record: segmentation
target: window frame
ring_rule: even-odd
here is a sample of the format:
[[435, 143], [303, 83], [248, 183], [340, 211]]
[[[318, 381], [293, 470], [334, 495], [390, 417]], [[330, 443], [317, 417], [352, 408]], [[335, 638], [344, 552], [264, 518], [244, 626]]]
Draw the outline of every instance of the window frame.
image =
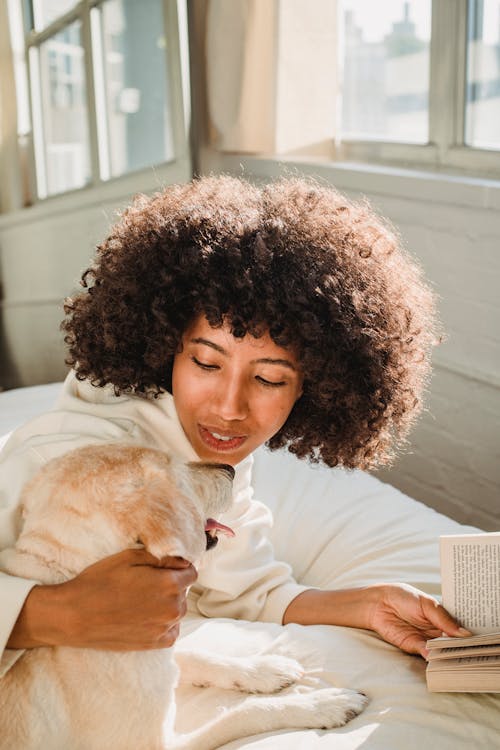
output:
[[[128, 171], [113, 177], [110, 172], [107, 141], [100, 138], [108, 127], [102, 83], [104, 76], [102, 61], [95, 58], [96, 44], [92, 37], [93, 20], [97, 9], [107, 0], [80, 0], [69, 10], [40, 30], [30, 28], [33, 20], [32, 0], [24, 0], [22, 4], [28, 84], [31, 130], [29, 136], [30, 181], [32, 202], [37, 203], [55, 200], [70, 194], [76, 194], [112, 183], [129, 183], [132, 176], [138, 177], [138, 185], [151, 181], [151, 173], [158, 169], [161, 173], [162, 182], [178, 179], [179, 169], [183, 162], [190, 161], [189, 153], [187, 88], [185, 79], [187, 72], [182, 47], [180, 23], [183, 0], [162, 0], [165, 37], [167, 41], [165, 55], [170, 94], [173, 155], [170, 161], [160, 161], [148, 167]], [[81, 36], [84, 59], [90, 162], [90, 177], [85, 185], [54, 193], [48, 193], [45, 169], [46, 160], [43, 133], [43, 117], [39, 73], [35, 68], [39, 46], [77, 20], [81, 21]]]
[[362, 162], [406, 167], [481, 177], [498, 178], [500, 174], [500, 150], [481, 149], [465, 144], [465, 116], [467, 73], [467, 27], [469, 7], [469, 0], [432, 0], [431, 40], [430, 46], [429, 117], [429, 140], [427, 144], [412, 144], [373, 140], [367, 141], [351, 139], [339, 140], [334, 144], [333, 162]]

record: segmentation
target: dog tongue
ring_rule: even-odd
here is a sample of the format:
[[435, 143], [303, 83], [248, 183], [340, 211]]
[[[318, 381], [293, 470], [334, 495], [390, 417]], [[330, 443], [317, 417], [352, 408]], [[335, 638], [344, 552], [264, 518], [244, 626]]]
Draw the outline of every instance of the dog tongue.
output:
[[228, 536], [235, 537], [235, 532], [229, 527], [220, 523], [212, 518], [207, 518], [205, 526], [205, 531], [215, 531], [216, 535], [219, 532]]

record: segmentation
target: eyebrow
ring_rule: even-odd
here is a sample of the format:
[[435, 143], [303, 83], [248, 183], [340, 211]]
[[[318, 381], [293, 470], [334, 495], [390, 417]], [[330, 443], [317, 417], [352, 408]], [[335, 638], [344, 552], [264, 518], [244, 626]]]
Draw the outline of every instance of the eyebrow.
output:
[[[288, 368], [295, 372], [297, 371], [297, 368], [287, 359], [265, 357], [257, 359], [251, 361], [251, 364], [265, 364], [280, 365]], [[202, 344], [210, 347], [223, 355], [228, 356], [228, 352], [221, 346], [211, 341], [200, 337], [190, 339], [190, 343]]]

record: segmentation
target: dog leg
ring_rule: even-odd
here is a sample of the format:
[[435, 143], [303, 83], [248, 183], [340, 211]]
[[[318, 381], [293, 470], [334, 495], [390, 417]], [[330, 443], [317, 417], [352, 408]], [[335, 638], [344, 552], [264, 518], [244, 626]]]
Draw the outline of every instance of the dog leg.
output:
[[214, 750], [227, 743], [237, 739], [255, 734], [287, 729], [291, 730], [308, 729], [330, 729], [342, 726], [359, 714], [369, 702], [365, 695], [349, 689], [327, 688], [306, 693], [280, 696], [254, 696], [244, 699], [240, 704], [224, 713], [198, 730], [186, 735], [177, 735], [168, 746], [169, 750]]
[[258, 655], [246, 657], [229, 657], [207, 652], [198, 652], [177, 650], [175, 654], [176, 660], [181, 672], [180, 681], [201, 687], [217, 687], [230, 690], [236, 690], [247, 693], [275, 693], [299, 681], [304, 674], [304, 670], [301, 664], [293, 659], [278, 655]]

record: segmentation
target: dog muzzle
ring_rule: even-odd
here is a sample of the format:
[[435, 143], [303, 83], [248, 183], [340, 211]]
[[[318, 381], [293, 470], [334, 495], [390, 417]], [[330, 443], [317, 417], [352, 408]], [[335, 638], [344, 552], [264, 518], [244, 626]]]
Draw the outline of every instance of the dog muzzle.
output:
[[234, 531], [229, 527], [209, 517], [205, 523], [206, 545], [207, 550], [214, 548], [218, 542], [218, 533], [223, 534], [227, 536], [234, 537], [235, 535]]

